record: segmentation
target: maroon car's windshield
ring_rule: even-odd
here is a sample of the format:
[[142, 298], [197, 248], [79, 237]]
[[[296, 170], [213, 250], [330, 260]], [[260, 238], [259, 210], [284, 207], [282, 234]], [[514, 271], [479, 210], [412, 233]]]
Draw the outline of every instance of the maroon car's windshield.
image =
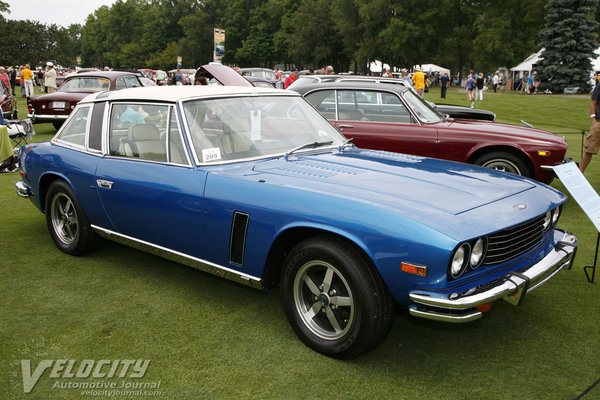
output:
[[428, 103], [424, 100], [417, 93], [412, 90], [408, 90], [403, 93], [402, 97], [406, 101], [422, 123], [435, 123], [440, 122], [444, 120], [444, 116], [437, 111]]
[[60, 90], [62, 92], [96, 92], [109, 90], [110, 85], [110, 81], [108, 78], [94, 77], [78, 77], [67, 80], [61, 87]]

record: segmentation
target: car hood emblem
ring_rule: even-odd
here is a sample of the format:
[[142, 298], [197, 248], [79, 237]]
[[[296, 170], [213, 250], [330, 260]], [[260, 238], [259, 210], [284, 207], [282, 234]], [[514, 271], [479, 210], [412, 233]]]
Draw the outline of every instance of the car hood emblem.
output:
[[523, 203], [521, 203], [514, 206], [517, 210], [523, 210], [527, 208], [527, 204]]

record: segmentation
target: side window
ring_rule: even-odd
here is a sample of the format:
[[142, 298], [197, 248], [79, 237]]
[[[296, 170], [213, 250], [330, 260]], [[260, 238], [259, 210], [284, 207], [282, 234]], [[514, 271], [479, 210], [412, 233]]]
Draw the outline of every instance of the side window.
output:
[[116, 90], [122, 89], [130, 87], [138, 87], [142, 86], [140, 82], [136, 76], [130, 75], [131, 76], [127, 76], [119, 77], [116, 82], [116, 87], [115, 85]]
[[115, 90], [118, 90], [123, 89], [127, 87], [126, 81], [125, 81], [124, 77], [120, 77], [116, 79]]
[[410, 113], [397, 94], [382, 92], [381, 95], [381, 104], [378, 110], [369, 115], [370, 120], [380, 122], [395, 123], [410, 124], [412, 121]]
[[62, 129], [59, 135], [57, 135], [55, 139], [78, 146], [84, 147], [85, 145], [86, 131], [88, 118], [90, 107], [86, 106], [77, 109], [66, 124]]
[[368, 115], [377, 107], [377, 92], [372, 91], [354, 90], [341, 90], [337, 92], [339, 120], [365, 121], [369, 121]]
[[320, 90], [308, 94], [305, 99], [315, 107], [326, 119], [331, 120], [337, 120], [336, 114], [335, 91], [333, 90]]
[[169, 118], [168, 143], [169, 153], [169, 157], [168, 161], [175, 163], [188, 165], [188, 160], [186, 156], [186, 151], [182, 141], [180, 131], [176, 120], [176, 116], [173, 108], [171, 106]]
[[168, 105], [142, 104], [119, 103], [112, 106], [109, 133], [109, 139], [110, 155], [137, 158], [159, 161], [167, 161], [166, 126], [169, 109]]

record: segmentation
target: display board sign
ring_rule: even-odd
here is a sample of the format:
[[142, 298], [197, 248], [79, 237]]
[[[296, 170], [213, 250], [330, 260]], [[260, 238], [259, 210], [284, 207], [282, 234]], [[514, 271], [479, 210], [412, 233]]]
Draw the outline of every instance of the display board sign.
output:
[[553, 169], [560, 180], [594, 225], [600, 233], [600, 197], [587, 180], [574, 162], [553, 166]]

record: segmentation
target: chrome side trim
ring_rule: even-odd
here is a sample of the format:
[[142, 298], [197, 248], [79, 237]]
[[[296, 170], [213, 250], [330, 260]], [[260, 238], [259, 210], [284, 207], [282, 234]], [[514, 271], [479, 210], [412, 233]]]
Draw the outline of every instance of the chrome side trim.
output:
[[92, 228], [101, 236], [109, 240], [168, 259], [187, 266], [249, 286], [254, 288], [263, 289], [263, 284], [262, 279], [204, 260], [173, 250], [122, 234], [98, 226], [92, 225]]

